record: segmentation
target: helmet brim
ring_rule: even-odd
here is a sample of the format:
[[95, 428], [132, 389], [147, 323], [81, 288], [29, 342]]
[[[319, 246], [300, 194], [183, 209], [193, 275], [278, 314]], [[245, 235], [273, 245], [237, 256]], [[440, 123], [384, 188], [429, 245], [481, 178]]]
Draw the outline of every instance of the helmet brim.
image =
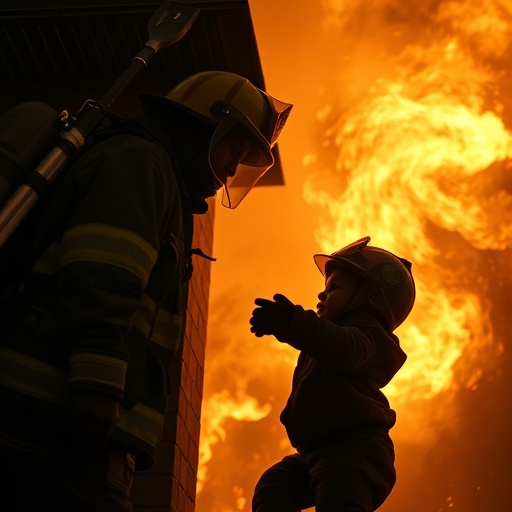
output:
[[316, 265], [323, 276], [325, 276], [325, 267], [327, 262], [331, 259], [328, 255], [322, 254], [315, 254], [313, 257]]
[[339, 268], [343, 268], [353, 272], [356, 274], [361, 275], [367, 279], [369, 279], [369, 276], [367, 276], [362, 268], [355, 263], [347, 259], [346, 258], [323, 254], [315, 254], [313, 257], [315, 263], [320, 271], [325, 278], [326, 274], [326, 266], [329, 261], [334, 262]]

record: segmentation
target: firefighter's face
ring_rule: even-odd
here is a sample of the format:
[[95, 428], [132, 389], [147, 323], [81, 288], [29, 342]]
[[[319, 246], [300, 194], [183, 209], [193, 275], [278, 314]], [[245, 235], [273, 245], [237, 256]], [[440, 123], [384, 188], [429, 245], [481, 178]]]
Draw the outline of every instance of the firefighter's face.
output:
[[226, 182], [229, 177], [234, 176], [240, 163], [246, 161], [254, 150], [254, 145], [249, 137], [244, 133], [239, 130], [232, 130], [227, 134], [214, 145], [212, 147], [210, 151], [210, 164], [213, 171], [218, 180], [217, 189], [221, 188]]
[[350, 304], [351, 309], [362, 304], [352, 304], [353, 300], [361, 286], [361, 279], [355, 274], [344, 269], [336, 269], [326, 278], [325, 285], [325, 289], [317, 295], [320, 301], [317, 306], [317, 316], [329, 320], [333, 320], [346, 310]]

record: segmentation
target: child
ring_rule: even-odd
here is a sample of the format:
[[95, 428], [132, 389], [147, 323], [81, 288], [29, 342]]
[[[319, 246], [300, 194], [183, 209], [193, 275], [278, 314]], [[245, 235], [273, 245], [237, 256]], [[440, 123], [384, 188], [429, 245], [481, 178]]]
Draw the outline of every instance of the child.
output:
[[291, 393], [280, 418], [297, 453], [287, 456], [264, 472], [256, 486], [252, 504], [252, 512], [295, 512], [315, 506], [317, 512], [372, 512], [382, 505], [395, 484], [394, 447], [388, 432], [395, 423], [397, 417], [380, 389], [387, 385], [407, 359], [393, 332], [409, 315], [416, 297], [410, 262], [380, 248], [369, 246], [370, 237], [365, 237], [330, 255], [318, 254], [313, 257], [325, 280], [325, 290], [318, 295], [317, 313], [294, 304], [278, 293], [271, 300], [258, 298], [250, 322], [252, 331], [257, 337], [272, 335], [300, 351], [293, 377]]

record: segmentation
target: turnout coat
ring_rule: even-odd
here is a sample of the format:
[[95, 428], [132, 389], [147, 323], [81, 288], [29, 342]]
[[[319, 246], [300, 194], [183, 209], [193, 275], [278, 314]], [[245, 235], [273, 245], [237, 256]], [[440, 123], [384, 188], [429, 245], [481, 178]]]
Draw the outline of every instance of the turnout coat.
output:
[[38, 230], [47, 234], [44, 249], [31, 268], [29, 276], [3, 306], [0, 340], [0, 435], [8, 442], [51, 455], [60, 449], [66, 435], [66, 406], [73, 393], [82, 391], [115, 397], [120, 403], [120, 418], [111, 437], [137, 455], [137, 469], [146, 469], [152, 464], [156, 446], [160, 438], [167, 395], [169, 391], [168, 368], [182, 338], [181, 327], [185, 304], [193, 221], [182, 174], [172, 146], [163, 129], [149, 118], [141, 116], [130, 128], [96, 143], [79, 158], [67, 172], [35, 222]]

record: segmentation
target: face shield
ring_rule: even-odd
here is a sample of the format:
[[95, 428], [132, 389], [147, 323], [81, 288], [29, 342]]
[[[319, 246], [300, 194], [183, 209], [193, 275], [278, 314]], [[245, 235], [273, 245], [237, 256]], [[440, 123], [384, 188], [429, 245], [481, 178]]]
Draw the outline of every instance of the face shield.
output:
[[[221, 101], [216, 102], [211, 109], [214, 116], [220, 121], [211, 139], [209, 154], [209, 163], [213, 173], [222, 188], [220, 195], [221, 204], [231, 209], [236, 208], [253, 187], [274, 163], [274, 157], [272, 153], [272, 147], [275, 143], [285, 123], [292, 106], [277, 100], [262, 92], [265, 96], [269, 104], [270, 119], [265, 123], [268, 127], [268, 139], [238, 108]], [[240, 160], [231, 146], [233, 142], [233, 134], [239, 134], [243, 136], [250, 147]], [[225, 153], [225, 167], [217, 164], [213, 155]]]

